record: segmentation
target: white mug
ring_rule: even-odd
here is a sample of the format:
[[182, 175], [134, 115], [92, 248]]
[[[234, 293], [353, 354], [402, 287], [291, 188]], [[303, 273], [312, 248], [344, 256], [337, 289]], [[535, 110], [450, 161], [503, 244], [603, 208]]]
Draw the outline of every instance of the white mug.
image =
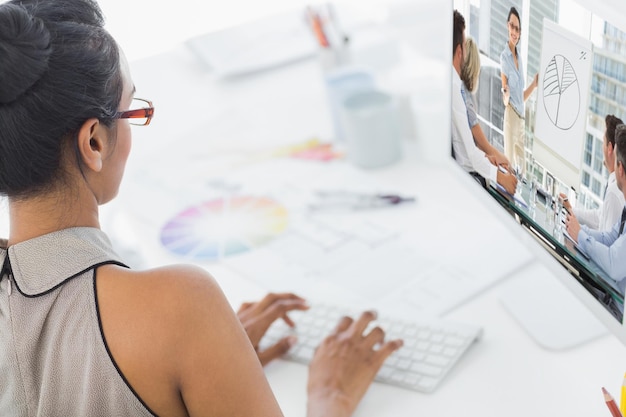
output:
[[338, 70], [335, 70], [327, 74], [325, 78], [329, 101], [334, 133], [334, 141], [341, 142], [345, 140], [345, 129], [342, 122], [341, 111], [343, 101], [350, 96], [358, 92], [370, 91], [375, 88], [374, 78], [372, 74], [363, 69], [346, 67]]
[[344, 122], [348, 155], [349, 160], [357, 166], [364, 168], [378, 168], [392, 164], [400, 159], [402, 154], [402, 148], [400, 127], [397, 103], [391, 95], [380, 91], [366, 91], [352, 94], [342, 102], [342, 118]]

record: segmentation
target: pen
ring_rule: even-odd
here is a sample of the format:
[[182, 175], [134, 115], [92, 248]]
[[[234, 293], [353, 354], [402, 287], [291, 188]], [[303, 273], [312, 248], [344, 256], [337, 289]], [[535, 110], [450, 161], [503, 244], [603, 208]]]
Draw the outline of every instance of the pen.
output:
[[335, 7], [333, 3], [329, 3], [325, 6], [327, 6], [327, 13], [329, 21], [332, 24], [330, 25], [333, 29], [333, 32], [335, 32], [336, 36], [337, 45], [341, 46], [347, 44], [349, 41], [349, 37], [342, 29], [339, 23]]
[[626, 414], [626, 372], [624, 375], [624, 379], [622, 382], [622, 392], [621, 397], [619, 403], [619, 408], [622, 413], [623, 414], [621, 415]]
[[603, 387], [602, 386], [602, 390], [604, 397], [605, 401], [611, 413], [612, 417], [623, 417], [623, 416], [613, 398], [611, 394]]
[[322, 199], [318, 204], [308, 205], [311, 210], [336, 209], [346, 209], [359, 210], [393, 206], [408, 203], [412, 203], [417, 200], [413, 197], [405, 197], [394, 194], [375, 194], [371, 195], [337, 191], [321, 191], [316, 194]]

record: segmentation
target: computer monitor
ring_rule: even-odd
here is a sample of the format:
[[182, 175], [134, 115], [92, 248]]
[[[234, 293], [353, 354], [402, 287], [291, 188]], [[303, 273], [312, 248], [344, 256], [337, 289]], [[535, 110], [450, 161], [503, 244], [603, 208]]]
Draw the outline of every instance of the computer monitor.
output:
[[[454, 7], [464, 15], [466, 27], [465, 36], [474, 38], [481, 52], [481, 76], [475, 96], [480, 126], [491, 144], [504, 154], [505, 142], [505, 107], [503, 100], [500, 54], [507, 47], [509, 32], [507, 21], [510, 8], [514, 5], [520, 17], [518, 50], [524, 83], [527, 87], [538, 73], [537, 87], [522, 107], [524, 148], [510, 153], [511, 171], [518, 170], [518, 189], [513, 196], [488, 178], [482, 191], [473, 176], [464, 174], [464, 180], [476, 188], [488, 211], [496, 213], [519, 234], [536, 256], [538, 262], [529, 267], [534, 278], [505, 293], [504, 303], [541, 345], [552, 348], [568, 347], [604, 333], [601, 323], [625, 343], [624, 294], [617, 283], [570, 239], [563, 224], [564, 214], [558, 196], [563, 193], [578, 206], [592, 208], [601, 206], [607, 174], [602, 151], [606, 115], [612, 114], [626, 121], [626, 15], [617, 1], [560, 0], [454, 1]], [[573, 303], [562, 301], [568, 296], [552, 277], [557, 277], [579, 300]], [[539, 300], [544, 300], [545, 311], [541, 311]], [[574, 309], [570, 312], [563, 310], [567, 304]], [[452, 150], [452, 160], [461, 160]]]

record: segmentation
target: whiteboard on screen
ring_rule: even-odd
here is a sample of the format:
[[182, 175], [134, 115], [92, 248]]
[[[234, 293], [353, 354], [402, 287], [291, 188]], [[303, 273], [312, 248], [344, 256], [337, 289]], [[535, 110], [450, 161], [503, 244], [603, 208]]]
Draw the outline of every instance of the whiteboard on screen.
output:
[[586, 118], [592, 70], [593, 56], [591, 41], [583, 38], [563, 28], [554, 22], [544, 19], [536, 115], [535, 137], [556, 156], [568, 163], [575, 168], [580, 167], [586, 128]]

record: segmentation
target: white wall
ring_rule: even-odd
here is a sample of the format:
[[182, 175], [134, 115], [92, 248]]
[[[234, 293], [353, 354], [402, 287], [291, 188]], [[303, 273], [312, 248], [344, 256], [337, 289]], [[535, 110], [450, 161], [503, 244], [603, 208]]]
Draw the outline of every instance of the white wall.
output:
[[98, 0], [107, 20], [107, 28], [123, 48], [129, 60], [133, 60], [165, 51], [187, 38], [204, 33], [236, 25], [292, 8], [303, 7], [307, 3], [303, 0], [228, 0], [224, 1], [212, 0], [180, 0], [164, 2], [151, 0]]

